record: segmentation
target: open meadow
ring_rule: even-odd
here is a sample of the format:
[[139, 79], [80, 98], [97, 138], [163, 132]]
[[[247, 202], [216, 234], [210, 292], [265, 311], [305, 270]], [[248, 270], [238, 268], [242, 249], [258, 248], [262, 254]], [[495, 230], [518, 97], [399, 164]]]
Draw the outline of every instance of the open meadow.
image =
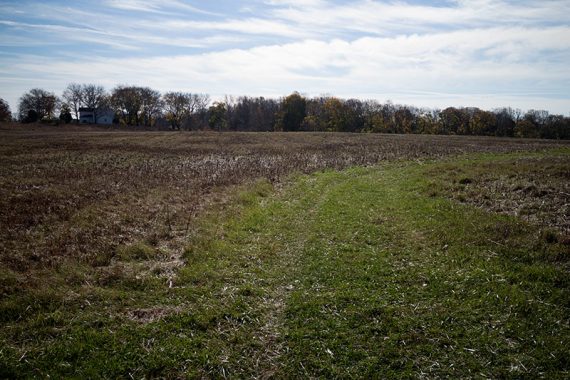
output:
[[323, 133], [137, 132], [89, 128], [3, 125], [0, 129], [0, 378], [54, 377], [95, 378], [295, 378], [300, 377], [387, 378], [567, 378], [570, 374], [570, 141], [452, 136]]

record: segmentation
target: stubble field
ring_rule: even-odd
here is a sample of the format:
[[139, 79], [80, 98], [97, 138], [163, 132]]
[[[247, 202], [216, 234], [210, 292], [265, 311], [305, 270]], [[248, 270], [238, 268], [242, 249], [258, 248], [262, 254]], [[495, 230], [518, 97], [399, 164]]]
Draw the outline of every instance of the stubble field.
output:
[[[130, 132], [48, 128], [26, 129], [3, 126], [0, 132], [0, 340], [0, 377], [54, 376], [103, 377], [269, 377], [324, 376], [357, 377], [374, 374], [396, 377], [480, 376], [568, 375], [569, 362], [564, 360], [564, 344], [568, 343], [568, 265], [570, 181], [569, 144], [564, 142], [473, 137], [304, 133], [192, 133]], [[491, 329], [486, 341], [459, 348], [464, 339], [477, 339], [465, 328]], [[519, 337], [531, 334], [544, 343], [539, 348], [515, 342]], [[407, 299], [405, 284], [428, 292], [414, 302]], [[557, 324], [553, 331], [531, 326], [536, 318]], [[451, 294], [452, 290], [481, 301], [466, 304]], [[487, 283], [477, 281], [481, 267], [490, 271]], [[494, 288], [502, 299], [494, 303], [485, 298]], [[474, 310], [465, 327], [459, 325], [469, 306]], [[428, 309], [449, 316], [440, 321]], [[498, 352], [498, 361], [481, 347]], [[462, 264], [467, 273], [454, 272]], [[450, 323], [448, 330], [436, 325]]]
[[79, 129], [67, 131], [41, 129], [37, 131], [2, 131], [0, 178], [2, 182], [0, 198], [2, 233], [0, 240], [3, 253], [1, 259], [5, 266], [18, 270], [57, 265], [70, 259], [80, 260], [97, 266], [106, 266], [115, 254], [116, 246], [143, 239], [158, 241], [173, 231], [187, 231], [196, 213], [215, 196], [230, 194], [233, 190], [232, 186], [262, 178], [274, 183], [292, 173], [310, 173], [320, 170], [372, 165], [386, 161], [435, 159], [473, 152], [495, 152], [531, 151], [560, 145], [556, 143], [536, 140], [511, 140], [473, 137], [379, 135], [288, 133], [224, 133], [84, 132]]

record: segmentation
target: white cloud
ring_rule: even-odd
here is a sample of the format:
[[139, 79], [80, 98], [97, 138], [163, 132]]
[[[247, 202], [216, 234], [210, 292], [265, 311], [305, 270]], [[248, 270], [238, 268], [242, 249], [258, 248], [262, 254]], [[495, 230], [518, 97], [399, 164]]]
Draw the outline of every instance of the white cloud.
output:
[[105, 4], [110, 7], [123, 10], [156, 13], [171, 13], [172, 9], [186, 11], [193, 13], [215, 15], [217, 14], [192, 6], [185, 2], [177, 0], [106, 0]]
[[105, 31], [92, 27], [85, 26], [81, 27], [69, 26], [54, 24], [37, 24], [0, 20], [0, 25], [5, 25], [20, 31], [38, 30], [45, 35], [51, 35], [51, 39], [26, 38], [21, 36], [12, 36], [0, 42], [0, 46], [39, 46], [51, 44], [60, 45], [73, 41], [107, 46], [119, 50], [142, 50], [150, 45], [171, 46], [190, 48], [207, 48], [216, 45], [242, 42], [243, 38], [235, 35], [223, 34], [209, 34], [205, 37], [199, 38], [178, 37], [166, 36], [154, 33], [142, 33], [134, 31], [125, 31], [111, 30]]
[[520, 25], [545, 22], [550, 23], [568, 23], [567, 16], [570, 12], [570, 1], [537, 1], [522, 3], [510, 3], [503, 1], [473, 0], [467, 1], [457, 1], [455, 7], [439, 7], [424, 5], [415, 5], [404, 2], [384, 2], [368, 0], [361, 0], [339, 5], [318, 1], [306, 7], [277, 7], [272, 14], [282, 20], [300, 25], [312, 31], [316, 29], [327, 31], [351, 30], [369, 34], [389, 34], [394, 30], [419, 31], [432, 30], [436, 27], [455, 28], [463, 28], [468, 25], [472, 27], [504, 25], [506, 23]]
[[[542, 108], [567, 113], [570, 106], [566, 89], [570, 83], [570, 78], [566, 64], [570, 59], [570, 42], [565, 36], [570, 35], [570, 27], [555, 27], [546, 29], [530, 28], [500, 28], [467, 30], [444, 33], [383, 38], [366, 37], [351, 41], [336, 39], [329, 41], [307, 40], [288, 44], [257, 47], [249, 49], [234, 49], [203, 54], [139, 59], [91, 59], [84, 61], [34, 62], [34, 59], [21, 59], [13, 63], [24, 75], [34, 79], [13, 83], [19, 95], [29, 88], [37, 86], [37, 78], [42, 78], [47, 88], [59, 91], [70, 81], [100, 83], [110, 88], [119, 83], [130, 83], [150, 86], [162, 91], [181, 90], [210, 93], [214, 95], [235, 94], [278, 96], [297, 90], [314, 95], [327, 93], [345, 96], [371, 97], [421, 105], [440, 106], [456, 104], [490, 107], [505, 105]], [[557, 63], [540, 60], [544, 50], [558, 51], [564, 59]], [[520, 55], [536, 60], [532, 65], [519, 60]], [[0, 75], [11, 72], [12, 67], [0, 68]]]
[[[49, 3], [31, 1], [27, 14], [34, 14], [34, 19], [19, 18], [18, 6], [0, 4], [2, 45], [7, 50], [15, 47], [28, 48], [33, 51], [49, 45], [62, 47], [37, 56], [0, 53], [0, 87], [14, 108], [16, 99], [30, 88], [39, 86], [59, 92], [71, 81], [101, 83], [110, 88], [119, 83], [148, 85], [160, 90], [188, 90], [221, 95], [225, 93], [276, 96], [296, 90], [315, 95], [327, 93], [345, 96], [372, 97], [422, 105], [462, 104], [489, 107], [508, 104], [525, 108], [538, 107], [566, 113], [570, 110], [569, 98], [570, 74], [566, 64], [570, 61], [570, 2], [566, 0], [521, 1], [493, 0], [454, 0], [443, 6], [419, 5], [404, 1], [384, 1], [362, 0], [342, 3], [322, 0], [260, 0], [241, 2], [221, 16], [208, 10], [210, 3], [202, 3], [200, 9], [182, 0], [105, 0], [106, 7], [85, 8], [56, 6]], [[90, 53], [85, 59], [74, 50], [80, 41]]]
[[[88, 10], [39, 3], [34, 5], [34, 14], [44, 15], [46, 21], [41, 26], [47, 33], [42, 39], [46, 40], [50, 35], [57, 36], [61, 42], [77, 40], [78, 36], [76, 32], [98, 34], [105, 38], [90, 37], [90, 39], [105, 44], [104, 38], [110, 39], [108, 46], [130, 50], [137, 46], [141, 49], [148, 48], [148, 44], [158, 44], [206, 48], [215, 48], [224, 43], [237, 43], [236, 36], [243, 35], [239, 41], [250, 46], [257, 43], [267, 44], [271, 38], [276, 44], [294, 40], [344, 38], [362, 36], [386, 36], [437, 33], [443, 30], [460, 30], [468, 28], [493, 28], [499, 26], [512, 26], [535, 27], [539, 24], [558, 25], [568, 25], [567, 16], [570, 12], [570, 1], [539, 1], [512, 3], [504, 1], [472, 0], [457, 0], [454, 6], [440, 7], [410, 4], [405, 2], [386, 2], [362, 0], [341, 4], [318, 0], [265, 1], [269, 8], [251, 8], [257, 10], [255, 18], [250, 13], [242, 14], [238, 12], [214, 19], [190, 17], [194, 13], [213, 14], [178, 0], [107, 0], [106, 5], [116, 9], [142, 11], [142, 15], [136, 17], [110, 13], [103, 8]], [[75, 29], [63, 35], [64, 26], [58, 31], [58, 25], [51, 25], [56, 21], [63, 25], [75, 24]], [[202, 38], [212, 33], [216, 33], [216, 38]], [[15, 12], [13, 6], [5, 15]], [[30, 28], [41, 27], [28, 23]], [[163, 12], [170, 12], [167, 17]], [[247, 6], [247, 2], [240, 7]]]
[[307, 7], [311, 7], [322, 6], [327, 5], [326, 1], [322, 0], [266, 0], [265, 4], [276, 6], [289, 6], [306, 8]]
[[140, 0], [109, 0], [105, 2], [108, 6], [119, 9], [140, 11], [147, 12], [155, 12], [160, 9], [158, 4], [152, 2], [148, 2]]
[[175, 30], [181, 33], [198, 30], [203, 31], [213, 31], [213, 30], [264, 36], [270, 35], [273, 36], [279, 36], [295, 38], [300, 38], [307, 37], [308, 32], [292, 26], [286, 23], [277, 21], [259, 18], [250, 18], [246, 19], [230, 19], [222, 21], [197, 21], [175, 20], [167, 20], [157, 25], [148, 25], [148, 28], [158, 30]]

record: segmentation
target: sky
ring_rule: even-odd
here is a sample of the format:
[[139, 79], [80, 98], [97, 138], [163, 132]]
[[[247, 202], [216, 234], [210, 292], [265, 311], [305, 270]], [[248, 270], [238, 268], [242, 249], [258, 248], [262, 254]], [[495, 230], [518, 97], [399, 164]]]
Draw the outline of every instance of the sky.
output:
[[241, 1], [219, 0], [200, 1], [182, 0], [0, 0], [0, 97], [8, 101], [14, 114], [20, 95], [33, 88], [42, 88], [60, 94], [71, 82], [100, 84], [109, 90], [120, 84], [148, 86], [162, 92], [179, 91], [210, 94], [213, 100], [228, 95], [278, 97], [297, 91], [308, 96], [330, 95], [348, 98], [372, 99], [422, 107], [473, 106], [490, 109], [506, 106], [523, 109], [542, 109], [570, 116], [570, 0], [400, 0], [395, 1], [365, 0], [255, 0]]

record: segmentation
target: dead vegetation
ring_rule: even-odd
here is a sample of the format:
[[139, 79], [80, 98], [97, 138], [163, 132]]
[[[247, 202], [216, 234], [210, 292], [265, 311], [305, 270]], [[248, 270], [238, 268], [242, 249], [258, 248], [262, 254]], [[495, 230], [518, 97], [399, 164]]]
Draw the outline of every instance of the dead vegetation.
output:
[[[388, 160], [436, 158], [470, 152], [499, 152], [542, 149], [562, 144], [550, 141], [438, 136], [301, 133], [193, 133], [127, 132], [48, 128], [44, 127], [36, 130], [2, 128], [0, 148], [1, 163], [0, 168], [0, 260], [3, 265], [17, 272], [56, 267], [71, 259], [95, 267], [108, 267], [113, 260], [125, 261], [119, 247], [143, 241], [151, 250], [164, 250], [167, 261], [176, 262], [171, 253], [181, 250], [180, 240], [192, 226], [192, 220], [204, 205], [216, 198], [221, 198], [235, 185], [258, 178], [276, 181], [293, 172], [305, 173], [328, 168], [338, 169], [359, 165], [369, 165]], [[148, 262], [156, 261], [149, 269], [159, 267], [165, 258], [144, 257]], [[530, 184], [522, 184], [519, 194], [531, 193]]]
[[[436, 177], [444, 176], [446, 180], [438, 182], [444, 184], [443, 191], [462, 203], [467, 203], [494, 212], [516, 216], [534, 224], [541, 226], [543, 238], [552, 242], [559, 240], [563, 243], [570, 245], [570, 161], [567, 154], [563, 155], [552, 154], [547, 156], [528, 156], [515, 158], [499, 162], [489, 162], [458, 165], [450, 164], [433, 172]], [[434, 194], [438, 194], [438, 190], [434, 190]]]
[[[281, 377], [285, 375], [338, 377], [337, 367], [368, 375], [381, 368], [417, 375], [419, 369], [457, 375], [471, 360], [472, 349], [484, 353], [490, 338], [502, 345], [507, 334], [524, 338], [562, 319], [567, 297], [553, 285], [569, 283], [550, 266], [526, 268], [537, 229], [520, 227], [522, 223], [470, 209], [466, 215], [454, 202], [422, 196], [431, 191], [439, 195], [495, 201], [485, 188], [497, 187], [496, 193], [510, 191], [536, 197], [567, 191], [567, 148], [534, 154], [527, 152], [569, 146], [551, 141], [459, 137], [292, 133], [164, 133], [61, 130], [45, 129], [33, 131], [0, 131], [0, 224], [0, 325], [0, 377], [109, 377]], [[534, 368], [565, 369], [565, 363], [547, 362], [562, 356], [564, 341], [549, 342], [553, 330], [544, 331], [546, 349]], [[373, 168], [324, 173], [282, 182], [276, 195], [275, 183], [294, 173], [399, 160], [407, 160]], [[481, 358], [481, 364], [499, 356], [488, 377], [500, 377], [512, 354], [510, 344]], [[562, 258], [564, 245], [543, 243], [560, 236], [544, 229], [540, 254]], [[507, 152], [526, 151], [519, 155], [459, 155], [470, 152]], [[555, 198], [539, 211], [554, 210], [568, 198]], [[402, 368], [402, 359], [415, 354], [413, 367]], [[487, 335], [478, 333], [486, 320], [494, 321]], [[376, 365], [363, 355], [380, 349]], [[537, 354], [536, 347], [524, 346], [520, 352]], [[427, 358], [439, 359], [442, 368], [434, 368]], [[527, 284], [529, 288], [511, 289], [510, 284]], [[346, 345], [338, 337], [350, 337]], [[470, 339], [482, 339], [478, 347]], [[458, 159], [427, 161], [447, 157]]]

